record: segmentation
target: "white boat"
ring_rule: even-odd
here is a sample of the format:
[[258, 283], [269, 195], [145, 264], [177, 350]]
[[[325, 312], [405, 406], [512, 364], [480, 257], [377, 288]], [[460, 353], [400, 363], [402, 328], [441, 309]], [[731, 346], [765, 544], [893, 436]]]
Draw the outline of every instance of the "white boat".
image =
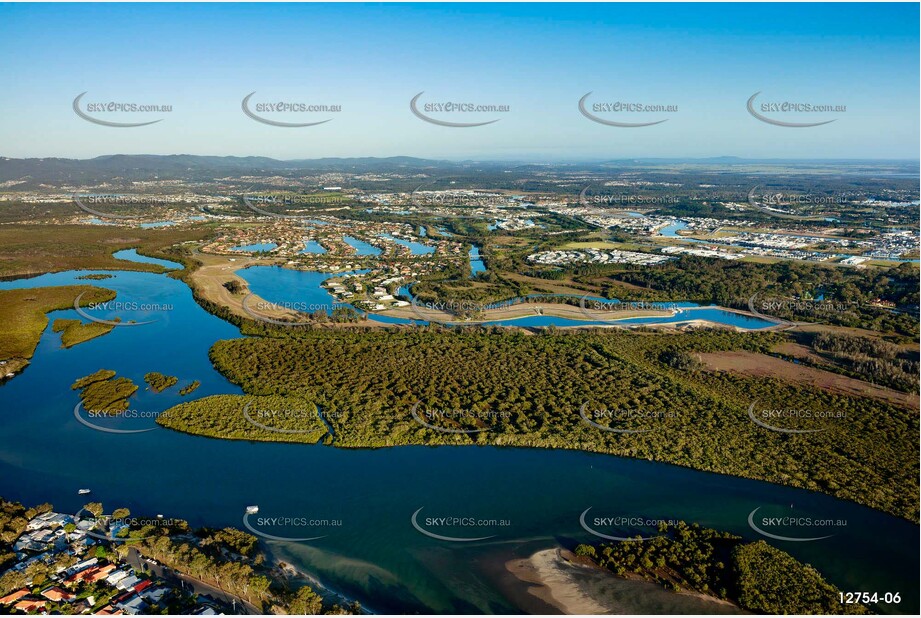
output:
[[251, 505], [246, 507], [246, 514], [253, 514], [258, 513], [259, 509], [259, 507], [255, 505]]
[[83, 495], [91, 493], [91, 490], [89, 489], [79, 489], [78, 491], [78, 495]]

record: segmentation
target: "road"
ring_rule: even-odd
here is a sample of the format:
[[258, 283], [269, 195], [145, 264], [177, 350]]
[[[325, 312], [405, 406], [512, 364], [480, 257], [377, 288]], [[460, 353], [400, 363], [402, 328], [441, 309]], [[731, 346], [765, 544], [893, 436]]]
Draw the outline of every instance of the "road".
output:
[[127, 561], [132, 567], [139, 571], [145, 569], [166, 581], [175, 585], [180, 585], [187, 590], [191, 589], [194, 593], [206, 595], [224, 603], [230, 608], [235, 608], [237, 614], [250, 614], [259, 615], [264, 613], [259, 608], [237, 596], [233, 595], [222, 589], [211, 585], [188, 575], [183, 574], [163, 565], [156, 565], [148, 563], [144, 557], [139, 554], [135, 548], [130, 548]]

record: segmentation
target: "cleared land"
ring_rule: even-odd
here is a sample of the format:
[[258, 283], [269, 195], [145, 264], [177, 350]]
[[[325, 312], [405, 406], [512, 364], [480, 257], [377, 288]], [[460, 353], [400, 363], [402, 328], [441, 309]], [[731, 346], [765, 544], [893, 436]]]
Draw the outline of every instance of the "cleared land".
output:
[[905, 408], [919, 410], [919, 401], [916, 395], [897, 391], [856, 379], [820, 369], [796, 364], [768, 355], [746, 351], [723, 351], [725, 352], [702, 353], [697, 355], [702, 363], [711, 370], [728, 372], [758, 378], [773, 377], [798, 385], [821, 389], [828, 392], [850, 396], [867, 397]]

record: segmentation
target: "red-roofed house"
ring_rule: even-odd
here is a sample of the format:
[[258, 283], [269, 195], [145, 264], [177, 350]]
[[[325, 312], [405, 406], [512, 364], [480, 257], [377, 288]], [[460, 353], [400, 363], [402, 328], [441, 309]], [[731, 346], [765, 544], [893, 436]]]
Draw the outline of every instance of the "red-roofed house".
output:
[[34, 612], [45, 607], [48, 601], [41, 599], [22, 599], [13, 606], [18, 610], [26, 612]]
[[105, 578], [116, 568], [116, 564], [109, 564], [105, 566], [98, 568], [95, 572], [84, 578], [87, 582], [95, 582]]
[[64, 601], [70, 603], [75, 597], [75, 595], [64, 590], [56, 586], [55, 586], [41, 592], [41, 596], [42, 596], [51, 601], [56, 602]]
[[134, 591], [139, 593], [153, 584], [150, 579], [143, 581], [135, 586], [133, 587]]
[[29, 594], [29, 590], [25, 588], [15, 591], [8, 595], [4, 597], [0, 598], [0, 604], [7, 605], [11, 604], [21, 599]]

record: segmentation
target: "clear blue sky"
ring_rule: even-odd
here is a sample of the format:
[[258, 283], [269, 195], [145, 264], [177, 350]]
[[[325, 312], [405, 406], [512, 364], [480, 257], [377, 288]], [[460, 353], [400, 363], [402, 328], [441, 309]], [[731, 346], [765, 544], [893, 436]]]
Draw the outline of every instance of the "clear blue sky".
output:
[[[919, 6], [915, 4], [650, 4], [501, 4], [332, 4], [320, 5], [262, 4], [0, 5], [0, 155], [16, 157], [88, 157], [116, 153], [259, 155], [287, 159], [332, 156], [410, 156], [448, 158], [559, 160], [635, 157], [919, 158]], [[173, 105], [160, 124], [130, 129], [102, 127], [82, 120], [70, 109], [74, 97], [85, 90], [86, 101], [117, 101]], [[502, 117], [498, 123], [476, 128], [448, 128], [422, 122], [409, 111], [409, 99], [422, 90], [426, 100], [510, 105], [509, 113], [474, 115], [476, 120]], [[790, 129], [759, 122], [745, 110], [746, 99], [759, 90], [764, 101], [800, 101], [848, 106], [846, 113], [773, 116], [792, 121], [839, 119], [822, 127]], [[335, 119], [320, 126], [295, 129], [266, 126], [242, 114], [241, 98], [255, 90], [253, 103], [279, 100], [342, 105], [341, 113], [262, 115], [286, 121]], [[591, 102], [625, 101], [679, 106], [677, 113], [607, 115], [602, 117], [631, 122], [669, 118], [668, 123], [644, 128], [614, 128], [591, 122], [578, 112], [578, 100], [592, 90]], [[437, 116], [454, 121], [468, 121], [468, 115]]]

